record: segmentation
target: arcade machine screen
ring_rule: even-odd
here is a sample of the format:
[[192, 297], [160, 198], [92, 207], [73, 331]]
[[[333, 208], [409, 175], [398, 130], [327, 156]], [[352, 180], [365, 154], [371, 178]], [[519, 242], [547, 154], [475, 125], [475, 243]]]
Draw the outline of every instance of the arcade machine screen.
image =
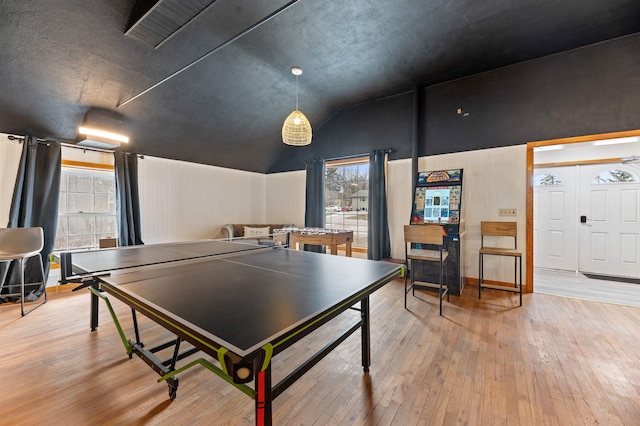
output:
[[430, 224], [457, 225], [460, 221], [461, 195], [462, 186], [462, 169], [457, 170], [453, 170], [430, 172], [420, 172], [414, 196], [413, 208], [411, 218], [411, 224]]

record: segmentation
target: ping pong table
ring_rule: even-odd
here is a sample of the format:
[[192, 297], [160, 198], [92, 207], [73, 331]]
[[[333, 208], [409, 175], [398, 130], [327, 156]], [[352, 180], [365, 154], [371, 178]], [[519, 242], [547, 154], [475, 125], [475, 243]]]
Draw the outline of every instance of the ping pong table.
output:
[[[168, 385], [170, 399], [176, 398], [179, 373], [198, 365], [216, 374], [255, 400], [255, 416], [257, 425], [272, 424], [272, 401], [353, 333], [361, 329], [361, 353], [363, 370], [370, 371], [370, 329], [369, 296], [401, 273], [401, 265], [313, 253], [288, 249], [214, 240], [189, 242], [60, 253], [61, 282], [80, 282], [91, 291], [91, 330], [98, 328], [98, 303], [101, 298], [106, 303], [129, 357], [135, 354], [145, 361]], [[272, 384], [271, 359], [332, 319], [350, 309], [361, 311], [358, 320], [276, 384]], [[171, 332], [176, 338], [152, 348], [145, 347], [138, 330], [137, 314], [143, 315]], [[127, 339], [109, 300], [110, 295], [131, 307], [135, 339]], [[162, 361], [158, 355], [163, 349], [174, 355]], [[199, 352], [209, 355], [190, 361], [184, 359]]]

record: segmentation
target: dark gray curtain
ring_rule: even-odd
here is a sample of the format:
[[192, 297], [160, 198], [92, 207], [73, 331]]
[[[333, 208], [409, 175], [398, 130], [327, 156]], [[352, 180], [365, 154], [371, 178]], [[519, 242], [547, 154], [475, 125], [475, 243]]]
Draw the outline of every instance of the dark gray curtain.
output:
[[[314, 159], [306, 162], [306, 190], [305, 213], [305, 227], [314, 227], [323, 228], [325, 224], [324, 199], [325, 173], [325, 161], [322, 159]], [[305, 245], [305, 250], [309, 251], [325, 253], [325, 246]]]
[[137, 155], [123, 152], [115, 152], [115, 159], [116, 189], [116, 206], [118, 230], [118, 246], [124, 246], [139, 245], [144, 244], [141, 238], [141, 229], [139, 201]]
[[369, 159], [369, 186], [368, 209], [368, 259], [375, 260], [379, 260], [390, 257], [391, 251], [388, 222], [385, 172], [386, 166], [386, 150], [372, 150]]
[[[25, 285], [25, 300], [32, 301], [37, 299], [43, 292], [49, 272], [50, 263], [49, 258], [55, 244], [61, 171], [61, 145], [54, 141], [38, 142], [36, 137], [25, 137], [12, 200], [7, 228], [26, 227], [42, 227], [44, 231], [44, 246], [41, 252], [45, 274], [45, 282], [41, 283], [42, 279], [37, 257], [32, 257], [25, 262], [25, 283], [39, 283], [35, 285]], [[20, 269], [17, 262], [12, 262], [9, 268], [6, 284], [20, 284]], [[5, 286], [2, 293], [10, 293], [15, 292], [15, 287], [11, 289]], [[0, 278], [5, 270], [0, 269]], [[5, 268], [4, 263], [0, 268]]]

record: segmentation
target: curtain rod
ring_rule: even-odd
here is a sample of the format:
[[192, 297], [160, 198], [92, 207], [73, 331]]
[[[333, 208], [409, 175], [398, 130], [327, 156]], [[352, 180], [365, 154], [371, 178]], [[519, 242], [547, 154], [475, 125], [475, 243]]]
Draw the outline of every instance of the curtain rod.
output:
[[[62, 142], [55, 140], [51, 140], [39, 138], [35, 138], [38, 143], [49, 144], [52, 142], [58, 142], [62, 146], [70, 148], [79, 149], [86, 151], [90, 151], [108, 153], [114, 153], [114, 151], [110, 150], [103, 149], [90, 147], [79, 146], [68, 142]], [[20, 143], [24, 142], [26, 140], [26, 136], [21, 136], [8, 134], [7, 136], [9, 140], [16, 141]]]
[[[347, 156], [336, 157], [330, 158], [325, 159], [325, 161], [329, 161], [346, 160], [358, 158], [363, 157], [369, 157], [370, 153], [365, 153], [363, 154], [355, 154]], [[386, 149], [382, 149], [385, 153], [389, 154], [393, 151], [392, 148], [384, 148]]]
[[77, 149], [80, 149], [84, 151], [88, 150], [90, 151], [106, 153], [112, 153], [113, 155], [114, 151], [113, 150], [109, 150], [97, 148], [80, 146], [73, 144], [62, 142], [61, 141], [61, 145], [65, 147]]
[[[26, 136], [24, 136], [8, 134], [7, 136], [9, 140], [14, 140], [19, 142], [20, 143], [24, 142], [26, 140]], [[46, 142], [52, 142], [41, 138], [36, 138], [37, 142], [43, 143]]]

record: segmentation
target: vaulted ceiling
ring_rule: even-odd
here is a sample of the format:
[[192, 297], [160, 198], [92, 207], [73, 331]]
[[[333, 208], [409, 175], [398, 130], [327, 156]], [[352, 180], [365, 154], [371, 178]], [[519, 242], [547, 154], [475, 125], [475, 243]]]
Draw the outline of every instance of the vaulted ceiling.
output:
[[283, 145], [280, 133], [283, 120], [295, 107], [295, 78], [289, 71], [295, 64], [305, 70], [299, 81], [299, 104], [317, 133], [336, 111], [355, 104], [553, 54], [640, 31], [640, 0], [301, 0], [163, 0], [159, 1], [109, 0], [54, 0], [40, 1], [12, 0], [0, 2], [0, 76], [0, 132], [33, 135], [75, 142], [78, 127], [89, 108], [103, 108], [123, 117], [123, 128], [132, 138], [126, 149], [138, 153], [264, 173], [289, 150], [306, 149]]

